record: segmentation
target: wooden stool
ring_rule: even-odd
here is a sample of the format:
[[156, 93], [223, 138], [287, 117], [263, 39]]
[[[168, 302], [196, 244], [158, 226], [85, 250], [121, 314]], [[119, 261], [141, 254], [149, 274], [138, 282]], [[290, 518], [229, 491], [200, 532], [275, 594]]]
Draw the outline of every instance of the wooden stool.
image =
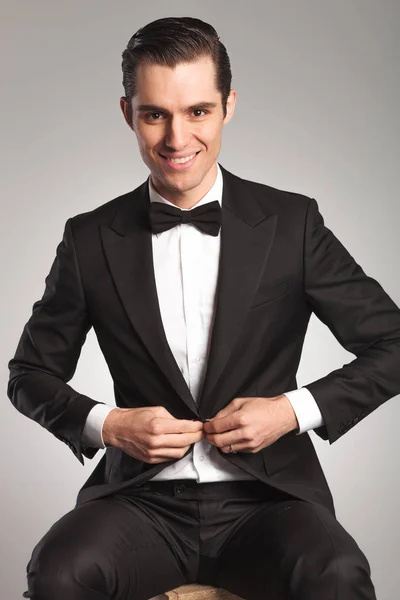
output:
[[243, 600], [243, 599], [221, 588], [217, 588], [208, 585], [194, 584], [181, 586], [165, 593], [166, 597], [170, 600]]

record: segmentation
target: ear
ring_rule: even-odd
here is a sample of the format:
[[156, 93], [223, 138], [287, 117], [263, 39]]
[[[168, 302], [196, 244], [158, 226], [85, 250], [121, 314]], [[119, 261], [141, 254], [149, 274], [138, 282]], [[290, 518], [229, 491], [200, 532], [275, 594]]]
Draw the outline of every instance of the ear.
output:
[[130, 104], [125, 96], [120, 97], [120, 106], [124, 116], [125, 120], [130, 128], [134, 131], [134, 128], [132, 122], [132, 108]]
[[226, 108], [226, 115], [223, 122], [224, 125], [228, 123], [231, 119], [234, 113], [236, 102], [237, 94], [235, 90], [231, 88], [229, 95], [227, 99]]

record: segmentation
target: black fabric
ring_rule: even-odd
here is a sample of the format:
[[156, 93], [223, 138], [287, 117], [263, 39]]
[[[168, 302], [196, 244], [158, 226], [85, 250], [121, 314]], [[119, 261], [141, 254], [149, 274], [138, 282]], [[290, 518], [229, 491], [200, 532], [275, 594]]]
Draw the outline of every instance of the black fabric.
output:
[[[313, 313], [356, 359], [307, 385], [321, 411], [325, 423], [314, 432], [332, 444], [400, 391], [400, 310], [378, 282], [366, 274], [327, 226], [314, 199], [241, 179], [221, 167], [223, 178], [221, 245], [215, 317], [209, 343], [208, 362], [200, 395], [195, 401], [170, 348], [164, 331], [157, 294], [149, 222], [148, 183], [99, 207], [68, 219], [41, 298], [35, 304], [9, 365], [10, 377], [7, 394], [18, 411], [39, 423], [65, 444], [82, 464], [100, 450], [83, 444], [82, 433], [88, 414], [99, 401], [76, 391], [70, 384], [87, 334], [92, 326], [112, 378], [116, 407], [129, 408], [163, 405], [176, 419], [208, 420], [237, 397], [273, 397], [297, 388], [296, 375], [310, 318]], [[257, 452], [217, 453], [225, 460], [241, 469], [286, 499], [272, 505], [269, 500], [234, 533], [249, 505], [229, 491], [225, 500], [195, 499], [196, 488], [170, 495], [139, 488], [180, 458], [154, 465], [135, 458], [116, 447], [108, 447], [77, 495], [77, 507], [55, 524], [34, 551], [27, 578], [36, 600], [144, 599], [187, 581], [214, 582], [248, 600], [266, 599], [275, 580], [288, 588], [288, 598], [365, 600], [374, 598], [365, 557], [336, 520], [332, 495], [309, 433], [286, 435]], [[31, 466], [40, 472], [41, 462]]]
[[[127, 408], [162, 405], [177, 419], [205, 420], [213, 417], [236, 397], [273, 397], [297, 388], [296, 375], [311, 314], [315, 314], [330, 330], [343, 347], [357, 356], [354, 360], [305, 385], [315, 399], [325, 423], [313, 431], [331, 445], [389, 399], [400, 393], [400, 310], [378, 282], [365, 273], [324, 222], [316, 201], [300, 194], [293, 194], [237, 177], [220, 166], [223, 177], [221, 243], [215, 316], [208, 346], [207, 367], [199, 396], [195, 400], [166, 339], [157, 295], [149, 220], [148, 180], [133, 191], [68, 220], [48, 276], [43, 297], [36, 302], [19, 341], [14, 358], [9, 361], [10, 376], [7, 393], [17, 410], [40, 424], [65, 444], [82, 464], [101, 450], [83, 444], [82, 434], [88, 414], [99, 401], [77, 391], [68, 382], [73, 377], [85, 338], [92, 326], [111, 376], [116, 407]], [[310, 437], [307, 431], [300, 435], [287, 434], [258, 452], [219, 453], [221, 460], [226, 460], [262, 482], [307, 501], [319, 503], [334, 512], [333, 498]], [[108, 447], [77, 495], [78, 504], [146, 482], [179, 459], [153, 464], [134, 458], [116, 447]]]
[[191, 480], [177, 480], [173, 482], [150, 482], [137, 489], [80, 504], [56, 522], [35, 547], [27, 568], [29, 589], [25, 597], [37, 600], [146, 600], [182, 585], [196, 582], [226, 589], [246, 600], [376, 600], [367, 559], [354, 540], [343, 528], [328, 509], [320, 505], [296, 499], [256, 481], [199, 483]]
[[151, 202], [149, 208], [149, 216], [152, 233], [159, 233], [168, 230], [181, 223], [190, 223], [204, 233], [214, 236], [218, 235], [221, 224], [221, 207], [219, 201], [213, 201], [187, 211], [159, 202]]

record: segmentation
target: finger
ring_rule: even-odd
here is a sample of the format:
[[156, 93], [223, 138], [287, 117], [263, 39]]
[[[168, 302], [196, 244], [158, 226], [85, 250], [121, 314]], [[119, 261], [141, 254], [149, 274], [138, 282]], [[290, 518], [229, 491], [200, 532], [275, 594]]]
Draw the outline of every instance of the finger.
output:
[[240, 409], [243, 405], [245, 400], [248, 400], [245, 398], [237, 397], [232, 400], [229, 404], [222, 409], [215, 415], [213, 419], [221, 418], [233, 413]]
[[175, 450], [168, 448], [162, 448], [156, 456], [154, 455], [145, 459], [149, 462], [155, 464], [169, 461], [179, 459], [182, 457], [182, 449], [179, 453]]
[[237, 424], [236, 415], [237, 411], [222, 417], [216, 418], [209, 422], [204, 424], [204, 431], [207, 433], [218, 433], [237, 429]]
[[195, 443], [201, 440], [204, 436], [202, 431], [192, 433], [180, 433], [176, 434], [172, 433], [162, 434], [158, 436], [154, 442], [153, 447], [162, 448], [160, 447], [175, 448], [181, 448]]
[[229, 447], [229, 444], [235, 445], [242, 444], [243, 447], [248, 445], [248, 440], [244, 439], [243, 432], [239, 429], [223, 433], [219, 434], [214, 434], [206, 435], [206, 439], [211, 443], [216, 446], [222, 449], [224, 447]]
[[[233, 453], [239, 453], [237, 452], [248, 453], [252, 453], [255, 451], [248, 447], [249, 446], [245, 443], [239, 444], [232, 444], [234, 452]], [[226, 454], [232, 454], [231, 450], [229, 445], [221, 448], [222, 452]]]
[[170, 433], [168, 434], [177, 433], [188, 433], [202, 431], [203, 429], [203, 422], [199, 421], [186, 420], [173, 418], [164, 418], [160, 421], [164, 429], [164, 433]]
[[234, 412], [239, 409], [237, 407], [233, 407], [231, 403], [224, 408], [219, 411], [212, 419], [207, 419], [208, 422], [213, 421], [217, 419], [222, 418]]

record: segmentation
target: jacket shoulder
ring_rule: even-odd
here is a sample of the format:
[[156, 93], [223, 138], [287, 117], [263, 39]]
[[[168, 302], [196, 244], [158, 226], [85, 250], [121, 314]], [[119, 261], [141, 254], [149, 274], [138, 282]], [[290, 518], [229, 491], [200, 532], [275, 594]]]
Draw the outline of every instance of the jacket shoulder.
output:
[[136, 195], [144, 193], [147, 183], [147, 179], [145, 182], [133, 190], [116, 197], [102, 204], [91, 210], [77, 214], [71, 217], [71, 222], [72, 226], [75, 231], [86, 231], [96, 229], [97, 231], [99, 225], [109, 225], [113, 220], [116, 213], [122, 208], [130, 204], [134, 207]]
[[266, 184], [246, 179], [239, 178], [244, 185], [248, 186], [254, 196], [261, 205], [268, 205], [269, 210], [273, 209], [277, 213], [288, 210], [293, 211], [299, 210], [302, 211], [306, 211], [312, 199], [310, 196], [297, 192], [282, 189]]

